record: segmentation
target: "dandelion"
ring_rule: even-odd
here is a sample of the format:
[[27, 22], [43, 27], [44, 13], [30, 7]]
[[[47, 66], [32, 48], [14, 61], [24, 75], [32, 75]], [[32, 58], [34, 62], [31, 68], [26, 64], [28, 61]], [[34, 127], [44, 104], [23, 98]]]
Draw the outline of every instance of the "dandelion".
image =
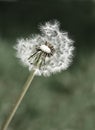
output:
[[46, 22], [45, 25], [41, 25], [40, 28], [41, 34], [35, 35], [34, 35], [30, 38], [24, 39], [20, 39], [15, 47], [15, 48], [17, 51], [17, 56], [23, 64], [23, 65], [28, 67], [31, 73], [29, 77], [24, 86], [24, 88], [21, 93], [17, 101], [5, 123], [3, 126], [2, 130], [6, 130], [15, 113], [21, 102], [33, 79], [35, 75], [39, 75], [50, 76], [50, 75], [55, 73], [60, 72], [67, 69], [72, 61], [73, 52], [74, 48], [73, 45], [73, 41], [68, 37], [68, 33], [60, 30], [60, 25], [58, 21], [54, 21], [53, 23], [49, 22]]
[[[63, 70], [67, 69], [70, 64], [72, 60], [72, 52], [74, 49], [73, 45], [73, 41], [72, 40], [68, 38], [68, 34], [59, 30], [59, 23], [57, 22], [52, 23], [48, 22], [44, 25], [40, 25], [41, 35], [38, 35], [32, 36], [32, 38], [27, 39], [23, 40], [25, 39], [18, 40], [18, 44], [15, 47], [17, 51], [17, 57], [21, 59], [22, 63], [26, 66], [28, 66], [30, 71], [34, 69], [36, 70], [35, 74], [37, 75], [41, 75], [48, 76], [53, 73], [59, 72], [62, 70]], [[39, 66], [36, 66], [36, 64], [38, 61], [39, 59]]]

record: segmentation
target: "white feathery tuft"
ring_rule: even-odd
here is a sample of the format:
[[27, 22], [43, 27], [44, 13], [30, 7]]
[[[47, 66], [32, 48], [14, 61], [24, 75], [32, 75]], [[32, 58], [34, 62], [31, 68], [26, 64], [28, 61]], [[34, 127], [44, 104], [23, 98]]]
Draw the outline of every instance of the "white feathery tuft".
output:
[[[21, 62], [26, 66], [28, 66], [30, 71], [33, 69], [36, 69], [36, 75], [41, 75], [48, 76], [52, 74], [53, 73], [59, 72], [63, 70], [66, 70], [69, 66], [72, 61], [73, 51], [74, 49], [73, 42], [68, 36], [68, 34], [69, 33], [60, 31], [59, 25], [60, 25], [58, 21], [56, 21], [52, 23], [50, 22], [46, 22], [45, 25], [40, 25], [41, 35], [36, 35], [28, 39], [21, 39], [17, 41], [17, 46], [16, 44], [15, 48], [17, 51], [17, 57], [20, 58]], [[38, 69], [35, 65], [35, 62], [37, 58], [42, 52], [41, 63], [42, 63], [40, 67]]]

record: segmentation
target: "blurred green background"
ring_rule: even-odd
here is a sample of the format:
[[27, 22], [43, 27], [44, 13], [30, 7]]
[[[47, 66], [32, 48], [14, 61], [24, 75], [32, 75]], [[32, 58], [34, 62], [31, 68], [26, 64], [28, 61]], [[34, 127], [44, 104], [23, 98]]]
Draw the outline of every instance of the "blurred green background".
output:
[[39, 33], [38, 25], [45, 22], [50, 20], [57, 19], [61, 24], [61, 29], [69, 33], [69, 37], [75, 41], [74, 45], [76, 48], [72, 65], [70, 66], [68, 70], [62, 72], [51, 76], [47, 78], [43, 77], [35, 77], [31, 86], [10, 125], [8, 130], [95, 130], [95, 0], [0, 0], [0, 126], [7, 116], [10, 110], [20, 92], [25, 81], [29, 73], [28, 68], [24, 68], [19, 62], [19, 61], [15, 56], [15, 51], [13, 48], [14, 44], [15, 46], [17, 38], [28, 37], [33, 33]]

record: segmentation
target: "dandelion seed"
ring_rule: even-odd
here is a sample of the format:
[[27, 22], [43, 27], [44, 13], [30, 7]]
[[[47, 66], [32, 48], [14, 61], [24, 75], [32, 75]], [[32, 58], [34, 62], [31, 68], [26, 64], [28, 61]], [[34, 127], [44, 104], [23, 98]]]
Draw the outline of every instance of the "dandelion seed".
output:
[[[59, 24], [59, 22], [55, 21], [54, 23], [46, 22], [45, 25], [41, 25], [40, 27], [41, 33], [42, 34], [33, 36], [32, 37], [28, 39], [24, 39], [18, 40], [18, 43], [15, 48], [16, 48], [17, 52], [17, 57], [20, 58], [24, 65], [29, 67], [29, 70], [36, 69], [36, 75], [41, 75], [48, 76], [53, 73], [59, 72], [68, 68], [72, 60], [72, 54], [74, 49], [73, 44], [73, 42], [70, 38], [69, 40], [68, 34], [69, 33], [60, 31]], [[40, 66], [38, 69], [35, 65], [39, 58], [40, 57]]]

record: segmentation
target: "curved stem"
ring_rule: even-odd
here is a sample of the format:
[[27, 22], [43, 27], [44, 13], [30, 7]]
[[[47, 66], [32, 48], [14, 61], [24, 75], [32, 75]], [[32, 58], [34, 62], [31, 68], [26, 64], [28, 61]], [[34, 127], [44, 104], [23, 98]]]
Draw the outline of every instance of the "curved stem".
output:
[[8, 127], [10, 123], [18, 108], [20, 104], [28, 89], [35, 75], [35, 70], [33, 70], [30, 74], [27, 80], [24, 85], [23, 89], [18, 98], [15, 104], [12, 109], [12, 110], [9, 115], [8, 117], [2, 126], [1, 130], [7, 130]]

